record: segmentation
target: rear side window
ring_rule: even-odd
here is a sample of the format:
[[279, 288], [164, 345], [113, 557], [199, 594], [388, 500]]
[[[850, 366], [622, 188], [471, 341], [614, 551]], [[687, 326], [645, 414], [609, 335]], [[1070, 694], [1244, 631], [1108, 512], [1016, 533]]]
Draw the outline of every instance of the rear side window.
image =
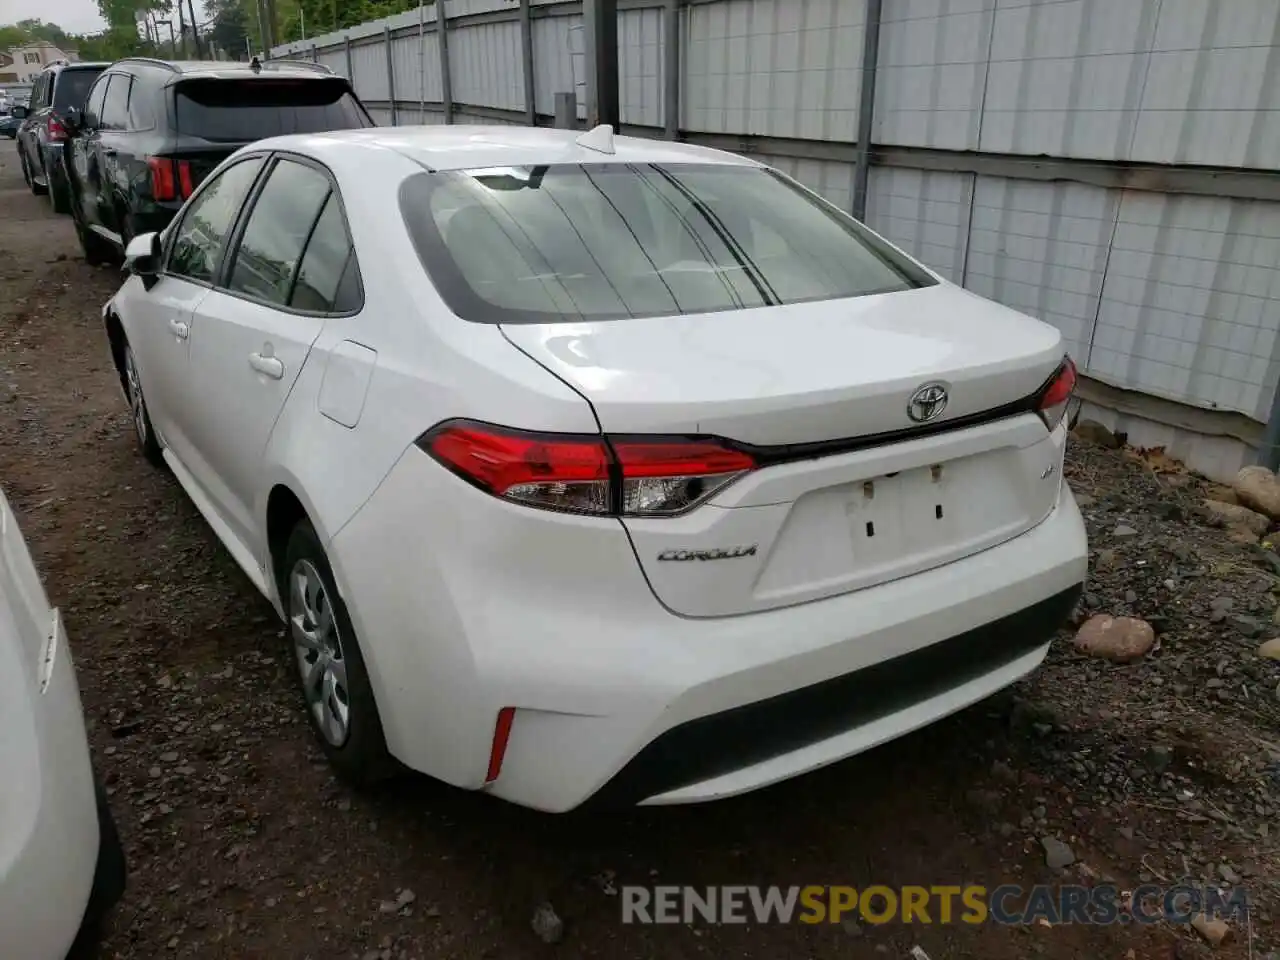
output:
[[167, 265], [169, 273], [205, 283], [212, 282], [220, 264], [223, 247], [263, 163], [262, 157], [254, 157], [232, 165], [202, 187], [201, 191], [186, 207], [176, 230]]
[[487, 322], [549, 322], [690, 314], [847, 298], [930, 285], [936, 281], [850, 217], [821, 202], [773, 171], [742, 164], [613, 164], [563, 165], [413, 175], [401, 187], [401, 210], [423, 264], [453, 311], [463, 318]]
[[54, 84], [53, 99], [53, 107], [57, 113], [72, 107], [83, 108], [89, 91], [95, 80], [100, 75], [101, 69], [75, 68], [65, 68], [58, 73]]
[[341, 78], [271, 79], [244, 80], [191, 80], [178, 85], [175, 95], [175, 126], [179, 133], [217, 142], [246, 142], [281, 135], [365, 127], [371, 124]]
[[330, 193], [330, 182], [324, 174], [310, 166], [282, 158], [270, 172], [249, 216], [232, 265], [227, 289], [267, 303], [282, 306], [288, 304], [295, 274], [303, 255], [304, 248]]
[[308, 242], [288, 304], [295, 309], [317, 312], [350, 313], [360, 308], [360, 286], [354, 251], [337, 194], [331, 192]]

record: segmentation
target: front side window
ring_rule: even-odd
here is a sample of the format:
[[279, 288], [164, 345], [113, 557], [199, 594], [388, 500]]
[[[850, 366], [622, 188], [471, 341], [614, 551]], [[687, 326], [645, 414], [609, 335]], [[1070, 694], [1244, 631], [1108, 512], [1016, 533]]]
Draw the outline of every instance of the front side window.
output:
[[465, 319], [487, 322], [554, 322], [688, 314], [837, 299], [905, 290], [937, 282], [847, 215], [827, 206], [773, 171], [741, 164], [612, 164], [566, 165], [415, 174], [401, 185], [401, 210], [422, 262], [453, 311]]
[[282, 158], [270, 172], [249, 216], [231, 267], [228, 289], [260, 301], [281, 306], [288, 304], [296, 270], [301, 262], [304, 248], [330, 193], [330, 181], [323, 173], [313, 167]]
[[98, 128], [108, 85], [110, 77], [102, 76], [95, 82], [88, 95], [84, 112], [84, 125], [89, 128]]
[[220, 263], [223, 247], [263, 163], [263, 157], [254, 157], [235, 164], [204, 185], [197, 196], [188, 204], [176, 229], [166, 268], [169, 273], [205, 283], [212, 283]]

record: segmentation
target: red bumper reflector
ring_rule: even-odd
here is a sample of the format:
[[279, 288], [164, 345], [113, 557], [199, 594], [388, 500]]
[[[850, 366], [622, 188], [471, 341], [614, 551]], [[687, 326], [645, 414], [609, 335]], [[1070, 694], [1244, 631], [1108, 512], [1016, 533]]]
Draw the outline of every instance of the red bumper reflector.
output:
[[515, 707], [504, 707], [499, 711], [496, 722], [486, 778], [485, 782], [490, 783], [496, 780], [500, 774], [514, 718]]

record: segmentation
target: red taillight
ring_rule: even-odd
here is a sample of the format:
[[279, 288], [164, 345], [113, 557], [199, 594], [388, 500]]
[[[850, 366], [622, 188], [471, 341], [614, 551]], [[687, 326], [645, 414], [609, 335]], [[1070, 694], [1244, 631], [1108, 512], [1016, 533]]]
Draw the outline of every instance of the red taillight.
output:
[[1057, 427], [1063, 419], [1077, 383], [1077, 371], [1074, 363], [1068, 356], [1043, 391], [1038, 404], [1038, 413], [1051, 431]]
[[491, 750], [485, 781], [487, 783], [495, 781], [500, 774], [508, 743], [515, 713], [515, 707], [504, 707], [499, 712], [496, 721]]
[[47, 119], [47, 137], [50, 141], [59, 142], [67, 140], [67, 133], [66, 129], [56, 117], [50, 115]]
[[443, 465], [486, 492], [511, 501], [547, 509], [597, 515], [664, 516], [678, 514], [703, 501], [757, 465], [751, 456], [717, 440], [529, 433], [465, 421], [446, 422], [421, 437], [418, 444]]
[[151, 175], [152, 198], [157, 201], [171, 201], [175, 199], [177, 194], [173, 163], [171, 159], [160, 157], [148, 157], [148, 164]]
[[152, 197], [157, 201], [186, 200], [193, 192], [193, 182], [189, 161], [176, 161], [166, 157], [149, 157], [147, 162], [151, 173]]

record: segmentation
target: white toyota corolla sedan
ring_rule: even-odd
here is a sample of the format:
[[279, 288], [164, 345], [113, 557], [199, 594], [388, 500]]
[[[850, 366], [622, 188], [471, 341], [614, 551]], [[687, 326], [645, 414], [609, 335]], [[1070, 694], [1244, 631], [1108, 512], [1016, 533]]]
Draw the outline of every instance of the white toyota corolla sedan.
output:
[[203, 182], [164, 234], [136, 237], [127, 254], [132, 275], [102, 312], [143, 452], [168, 466], [244, 571], [285, 620], [312, 723], [334, 768], [352, 782], [369, 782], [403, 764], [447, 782], [552, 812], [597, 802], [667, 804], [727, 797], [812, 770], [906, 733], [987, 696], [1035, 669], [1086, 578], [1086, 532], [1061, 470], [1075, 373], [1058, 330], [954, 286], [779, 172], [752, 160], [691, 145], [544, 129], [452, 126], [354, 131], [264, 140], [232, 156]]

